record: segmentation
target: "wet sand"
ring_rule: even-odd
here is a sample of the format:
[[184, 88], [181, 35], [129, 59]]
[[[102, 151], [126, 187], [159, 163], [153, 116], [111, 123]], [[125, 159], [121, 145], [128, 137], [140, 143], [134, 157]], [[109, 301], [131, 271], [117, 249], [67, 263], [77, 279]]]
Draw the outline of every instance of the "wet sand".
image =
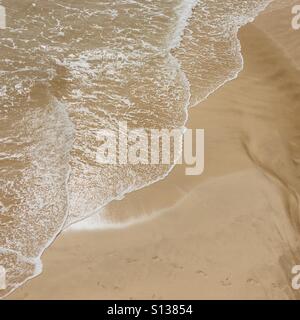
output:
[[[128, 195], [124, 200], [112, 202], [103, 214], [111, 221], [130, 221], [143, 212], [149, 219], [128, 227], [88, 232], [64, 232], [43, 255], [44, 270], [42, 275], [32, 280], [11, 295], [11, 299], [232, 299], [300, 299], [300, 294], [291, 288], [291, 269], [296, 264], [300, 264], [299, 226], [300, 158], [300, 77], [295, 65], [296, 52], [292, 57], [282, 50], [280, 37], [271, 39], [267, 23], [283, 13], [278, 11], [263, 16], [254, 24], [245, 27], [239, 32], [245, 62], [244, 69], [236, 80], [229, 82], [198, 106], [190, 110], [188, 128], [205, 128], [205, 172], [201, 177], [184, 176], [184, 166], [179, 166], [163, 181]], [[282, 39], [288, 36], [295, 37], [294, 32], [288, 32]]]

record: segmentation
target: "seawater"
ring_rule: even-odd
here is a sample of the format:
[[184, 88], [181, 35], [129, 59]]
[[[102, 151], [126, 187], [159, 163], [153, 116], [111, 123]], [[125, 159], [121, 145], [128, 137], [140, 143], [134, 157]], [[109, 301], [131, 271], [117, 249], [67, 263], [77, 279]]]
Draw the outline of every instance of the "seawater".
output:
[[166, 177], [173, 167], [168, 165], [102, 165], [96, 162], [96, 152], [99, 145], [96, 132], [100, 129], [118, 130], [118, 121], [126, 121], [131, 128], [178, 128], [184, 130], [188, 107], [195, 106], [227, 81], [236, 77], [243, 64], [237, 33], [239, 28], [250, 21], [272, 1], [268, 0], [123, 0], [92, 0], [86, 1], [72, 0], [3, 0], [2, 4], [6, 9], [6, 29], [0, 30], [0, 171], [0, 265], [6, 269], [7, 289], [0, 291], [0, 296], [4, 296], [42, 271], [40, 256], [62, 229], [97, 213], [111, 201]]

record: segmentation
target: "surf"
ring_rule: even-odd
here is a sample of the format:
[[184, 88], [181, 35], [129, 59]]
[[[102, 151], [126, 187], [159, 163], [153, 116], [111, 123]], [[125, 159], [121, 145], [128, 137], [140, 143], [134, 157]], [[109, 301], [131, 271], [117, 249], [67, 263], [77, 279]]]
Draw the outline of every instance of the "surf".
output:
[[102, 129], [118, 130], [118, 121], [126, 121], [132, 129], [138, 127], [162, 129], [179, 129], [184, 133], [188, 109], [202, 101], [226, 82], [235, 78], [243, 65], [237, 33], [239, 28], [253, 19], [270, 1], [241, 2], [236, 0], [228, 1], [223, 6], [211, 0], [187, 1], [90, 1], [86, 3], [79, 1], [49, 1], [45, 4], [40, 1], [16, 0], [13, 5], [10, 1], [3, 1], [10, 23], [0, 34], [1, 133], [1, 209], [0, 264], [7, 269], [7, 289], [0, 293], [4, 296], [41, 271], [40, 256], [61, 231], [71, 225], [97, 214], [101, 217], [101, 210], [113, 200], [165, 178], [173, 170], [173, 165], [144, 165], [111, 166], [99, 165], [96, 161], [96, 152], [99, 145], [97, 130]]

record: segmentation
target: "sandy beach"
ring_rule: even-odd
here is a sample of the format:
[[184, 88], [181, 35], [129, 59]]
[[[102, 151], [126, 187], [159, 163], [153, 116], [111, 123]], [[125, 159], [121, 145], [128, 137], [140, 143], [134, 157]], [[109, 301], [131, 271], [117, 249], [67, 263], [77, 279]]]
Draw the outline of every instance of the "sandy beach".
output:
[[[123, 221], [126, 225], [105, 230], [83, 231], [66, 231], [61, 234], [42, 257], [44, 268], [43, 273], [10, 295], [8, 299], [300, 299], [300, 292], [291, 289], [292, 266], [300, 263], [300, 221], [299, 204], [300, 182], [300, 81], [299, 65], [300, 43], [299, 31], [291, 30], [289, 16], [290, 8], [264, 13], [253, 23], [242, 28], [239, 33], [244, 61], [244, 69], [236, 79], [227, 83], [199, 105], [190, 109], [187, 128], [205, 128], [205, 172], [200, 176], [185, 176], [183, 166], [177, 166], [166, 179], [141, 190], [129, 194], [122, 200], [111, 203], [102, 214], [110, 222]], [[134, 219], [139, 219], [139, 223], [131, 224]], [[278, 21], [276, 28], [270, 26]]]

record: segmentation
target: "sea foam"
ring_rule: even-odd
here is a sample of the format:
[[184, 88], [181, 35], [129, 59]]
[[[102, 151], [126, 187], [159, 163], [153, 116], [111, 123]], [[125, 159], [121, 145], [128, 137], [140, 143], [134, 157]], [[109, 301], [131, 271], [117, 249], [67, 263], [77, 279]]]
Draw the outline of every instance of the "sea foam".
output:
[[180, 129], [184, 132], [188, 107], [195, 106], [227, 81], [235, 78], [242, 67], [242, 58], [237, 33], [241, 26], [251, 21], [271, 1], [265, 0], [256, 1], [169, 0], [137, 1], [133, 0], [69, 1], [43, 1], [17, 0], [13, 2], [4, 0], [3, 4], [7, 10], [9, 25], [0, 34], [1, 43], [0, 64], [1, 161], [0, 264], [6, 269], [7, 289], [0, 291], [0, 296], [5, 296], [26, 281], [41, 272], [41, 255], [62, 229], [97, 213], [101, 224], [101, 209], [114, 199], [120, 199], [127, 193], [142, 188], [166, 177], [172, 169], [172, 165], [146, 165], [107, 166], [97, 164], [95, 155], [98, 146], [97, 131], [102, 128], [116, 130], [119, 121], [126, 121], [130, 127]]

